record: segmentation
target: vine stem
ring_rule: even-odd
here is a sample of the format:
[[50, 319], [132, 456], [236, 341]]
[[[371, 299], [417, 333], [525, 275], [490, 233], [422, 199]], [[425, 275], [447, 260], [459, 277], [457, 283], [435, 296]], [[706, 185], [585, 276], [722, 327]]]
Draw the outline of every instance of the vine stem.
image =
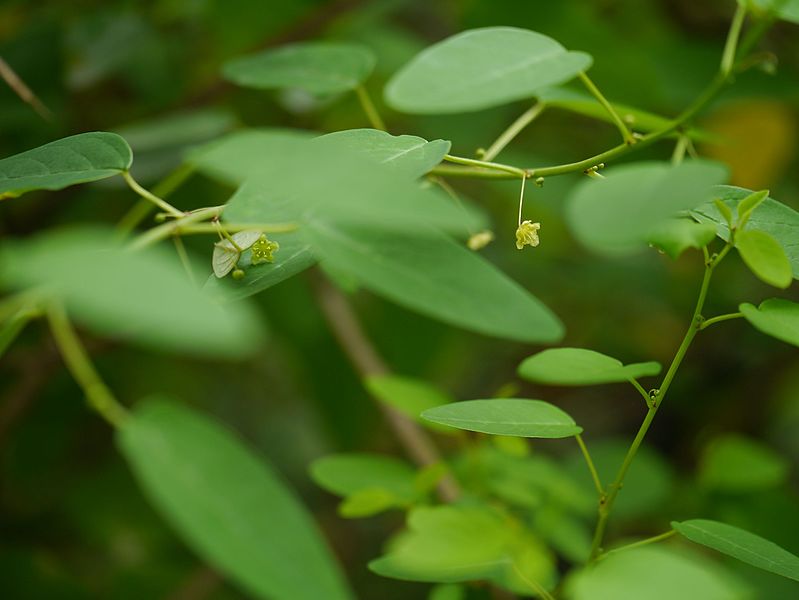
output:
[[128, 417], [128, 412], [117, 400], [102, 380], [96, 370], [72, 325], [62, 305], [54, 302], [47, 309], [47, 316], [53, 336], [66, 365], [74, 378], [83, 390], [90, 406], [114, 427], [120, 427]]
[[584, 72], [580, 72], [579, 78], [583, 84], [588, 90], [598, 101], [603, 107], [609, 115], [621, 134], [625, 144], [630, 145], [636, 143], [636, 139], [634, 138], [624, 122], [610, 103], [601, 92], [590, 78]]
[[590, 454], [581, 434], [576, 434], [575, 438], [585, 459], [596, 490], [600, 498], [604, 495], [604, 490], [597, 470]]
[[[165, 200], [194, 173], [194, 166], [187, 164], [183, 164], [174, 170], [158, 183], [154, 186], [152, 191], [153, 195], [163, 200]], [[120, 220], [117, 225], [117, 230], [123, 238], [132, 232], [136, 226], [144, 220], [151, 211], [153, 206], [149, 199], [142, 198], [135, 204], [130, 209]]]
[[482, 160], [466, 158], [448, 154], [444, 156], [444, 160], [453, 163], [484, 169], [492, 169], [498, 171], [502, 171], [509, 174], [512, 174], [516, 177], [521, 177], [525, 178], [530, 176], [525, 169], [520, 168], [509, 165]]
[[[318, 301], [327, 322], [339, 343], [360, 376], [364, 379], [371, 376], [380, 376], [389, 374], [389, 369], [364, 331], [346, 296], [323, 277], [315, 277], [313, 281]], [[408, 454], [421, 467], [443, 462], [442, 458], [429, 435], [416, 423], [406, 416], [392, 407], [378, 401], [377, 403], [389, 424]], [[438, 484], [438, 495], [446, 502], [454, 502], [460, 495], [460, 490], [456, 481], [449, 475], [445, 475]]]
[[[658, 391], [652, 399], [645, 417], [626, 455], [614, 481], [608, 487], [607, 492], [600, 500], [598, 510], [598, 519], [593, 538], [589, 562], [596, 561], [602, 551], [602, 543], [613, 505], [622, 487], [627, 473], [649, 429], [694, 338], [700, 329], [703, 321], [701, 313], [706, 299], [713, 270], [726, 253], [723, 251], [714, 258], [705, 262], [705, 268], [697, 302], [689, 326], [664, 378]], [[703, 253], [707, 255], [706, 248]], [[729, 248], [728, 244], [725, 249]]]
[[601, 560], [612, 554], [638, 547], [658, 542], [670, 538], [678, 533], [674, 530], [670, 530], [661, 534], [654, 536], [632, 543], [613, 549], [601, 555], [597, 560]]
[[375, 105], [367, 91], [363, 85], [358, 85], [355, 89], [358, 99], [366, 116], [373, 128], [383, 131], [386, 131], [386, 126]]
[[491, 145], [487, 150], [480, 155], [480, 159], [486, 161], [491, 161], [522, 131], [543, 112], [546, 107], [544, 102], [538, 102], [517, 118]]
[[131, 189], [140, 196], [157, 206], [166, 212], [176, 217], [180, 217], [185, 214], [166, 201], [149, 191], [136, 182], [129, 171], [123, 171], [122, 174], [123, 178]]
[[700, 330], [703, 330], [713, 324], [733, 319], [741, 318], [745, 317], [742, 312], [735, 312], [737, 313], [732, 313], [721, 315], [704, 320], [700, 326]]
[[149, 246], [159, 241], [167, 238], [173, 235], [179, 230], [184, 227], [204, 221], [216, 218], [221, 214], [223, 207], [219, 206], [198, 209], [192, 212], [184, 214], [174, 220], [150, 229], [146, 231], [133, 240], [130, 246], [132, 250], [138, 250]]

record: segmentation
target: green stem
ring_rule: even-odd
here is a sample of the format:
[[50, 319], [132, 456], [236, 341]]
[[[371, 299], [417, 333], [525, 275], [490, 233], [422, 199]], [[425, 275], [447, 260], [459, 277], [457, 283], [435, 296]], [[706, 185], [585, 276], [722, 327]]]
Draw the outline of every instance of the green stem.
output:
[[651, 399], [648, 392], [646, 391], [636, 379], [630, 379], [629, 381], [639, 392], [645, 401], [648, 408], [651, 404]]
[[[165, 200], [179, 187], [185, 182], [194, 171], [194, 167], [185, 163], [173, 171], [157, 184], [153, 189], [153, 195]], [[117, 225], [117, 230], [122, 237], [126, 237], [131, 232], [149, 215], [153, 207], [152, 203], [149, 200], [142, 198], [124, 215]]]
[[383, 131], [386, 131], [386, 126], [376, 107], [367, 91], [363, 85], [359, 85], [355, 89], [359, 101], [364, 112], [373, 128]]
[[190, 260], [181, 237], [178, 235], [174, 235], [172, 239], [177, 253], [189, 280], [193, 286], [197, 287], [197, 283]]
[[171, 221], [150, 229], [137, 237], [131, 244], [131, 249], [137, 250], [146, 247], [173, 235], [185, 226], [204, 221], [217, 217], [221, 214], [223, 207], [209, 207], [193, 211]]
[[747, 8], [745, 4], [739, 2], [730, 27], [726, 41], [721, 61], [720, 69], [721, 73], [728, 75], [732, 70], [735, 61], [736, 51], [742, 26], [747, 12]]
[[184, 215], [184, 213], [138, 184], [132, 176], [129, 171], [124, 171], [122, 175], [129, 187], [140, 196], [157, 206], [166, 212], [174, 216], [179, 217]]
[[[296, 231], [299, 226], [295, 223], [234, 223], [232, 224], [224, 223], [224, 231], [228, 233], [234, 233], [242, 231], [260, 231], [264, 233], [286, 233]], [[196, 234], [215, 233], [217, 230], [213, 223], [197, 223], [189, 225], [180, 226], [176, 229], [176, 233], [183, 234]]]
[[581, 435], [577, 434], [575, 438], [585, 459], [596, 490], [600, 498], [604, 495], [604, 490], [597, 470], [586, 445]]
[[473, 167], [478, 167], [486, 169], [491, 169], [515, 175], [517, 177], [527, 177], [529, 176], [526, 170], [508, 165], [492, 162], [455, 156], [448, 154], [444, 156], [444, 160], [450, 162]]
[[514, 561], [512, 564], [514, 570], [519, 578], [523, 581], [539, 596], [544, 600], [556, 600], [553, 595], [548, 592], [542, 585], [526, 576], [517, 565]]
[[107, 422], [116, 427], [120, 427], [128, 417], [128, 412], [116, 399], [101, 379], [76, 333], [63, 308], [60, 304], [54, 303], [48, 307], [47, 314], [53, 336], [67, 367], [84, 392], [90, 406], [100, 414]]
[[732, 313], [721, 315], [704, 320], [700, 326], [700, 330], [703, 330], [713, 324], [733, 319], [742, 318], [744, 315], [740, 312], [735, 312], [737, 313]]
[[485, 161], [492, 161], [516, 136], [544, 111], [546, 105], [542, 102], [538, 102], [526, 111], [520, 116], [503, 132], [500, 135], [483, 154], [480, 158]]
[[654, 536], [632, 543], [613, 549], [600, 555], [597, 560], [601, 560], [612, 554], [623, 551], [642, 546], [658, 542], [669, 538], [677, 534], [676, 530], [671, 530], [655, 536]]
[[580, 80], [588, 90], [599, 102], [608, 113], [621, 134], [625, 144], [631, 145], [636, 142], [626, 125], [617, 112], [589, 77], [582, 71], [579, 75]]
[[5, 352], [23, 330], [28, 323], [41, 315], [41, 311], [37, 308], [29, 306], [22, 308], [15, 314], [10, 317], [0, 328], [0, 358]]
[[672, 154], [671, 161], [672, 165], [677, 165], [681, 164], [684, 158], [688, 145], [689, 137], [682, 135], [678, 137], [674, 150]]

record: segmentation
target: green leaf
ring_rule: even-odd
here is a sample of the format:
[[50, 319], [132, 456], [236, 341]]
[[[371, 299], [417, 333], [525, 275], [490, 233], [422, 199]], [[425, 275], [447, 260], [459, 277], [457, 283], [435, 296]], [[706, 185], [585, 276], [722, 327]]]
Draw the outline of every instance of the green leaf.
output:
[[52, 142], [31, 150], [0, 160], [0, 199], [7, 197], [15, 197], [32, 190], [58, 190], [72, 185], [94, 181], [114, 176], [130, 168], [132, 161], [132, 153], [126, 141], [116, 134], [104, 132], [94, 132], [75, 135]]
[[712, 520], [693, 519], [687, 521], [670, 523], [674, 529], [692, 542], [705, 546], [759, 568], [799, 582], [799, 557], [789, 552], [772, 542], [740, 528]]
[[567, 216], [574, 234], [590, 250], [607, 255], [629, 254], [647, 246], [651, 236], [665, 222], [683, 211], [696, 208], [709, 198], [711, 186], [724, 180], [727, 171], [721, 164], [693, 159], [676, 166], [667, 163], [644, 162], [621, 166], [609, 171], [607, 177], [600, 180], [588, 178], [576, 187], [568, 199]]
[[611, 554], [602, 560], [572, 573], [565, 583], [565, 597], [569, 600], [671, 600], [679, 599], [694, 600], [747, 600], [752, 596], [742, 583], [729, 575], [717, 565], [700, 555], [679, 551], [662, 546], [647, 546]]
[[746, 303], [740, 305], [739, 309], [747, 320], [757, 329], [766, 334], [799, 347], [799, 304], [784, 299], [770, 299], [761, 303], [759, 307]]
[[732, 226], [734, 217], [731, 208], [720, 199], [718, 198], [713, 200], [713, 205], [717, 210], [719, 214], [723, 217], [724, 221], [728, 226], [728, 228]]
[[676, 259], [688, 248], [700, 249], [710, 243], [716, 236], [716, 226], [709, 223], [699, 223], [687, 218], [679, 217], [668, 219], [655, 227], [650, 234], [649, 242], [669, 255], [672, 259]]
[[394, 108], [408, 113], [425, 114], [453, 113], [475, 111], [531, 97], [539, 90], [568, 81], [591, 66], [593, 60], [585, 53], [568, 51], [555, 40], [536, 32], [512, 27], [490, 27], [462, 32], [425, 49], [400, 70], [389, 82], [385, 90], [385, 101]]
[[582, 430], [571, 417], [559, 408], [544, 401], [512, 398], [462, 401], [427, 410], [422, 415], [425, 419], [460, 429], [498, 435], [553, 439], [568, 437], [579, 434]]
[[316, 263], [316, 258], [311, 250], [310, 244], [297, 234], [269, 234], [269, 239], [278, 242], [281, 249], [274, 254], [274, 262], [251, 265], [251, 251], [244, 251], [238, 262], [238, 266], [245, 270], [245, 277], [239, 281], [229, 278], [221, 280], [211, 273], [203, 289], [210, 294], [223, 300], [233, 300], [245, 298], [263, 291], [303, 271]]
[[236, 265], [243, 251], [249, 248], [258, 240], [261, 235], [260, 231], [249, 230], [251, 231], [241, 231], [232, 235], [230, 240], [226, 238], [215, 243], [212, 258], [212, 267], [215, 277], [220, 278], [225, 277]]
[[113, 230], [83, 228], [45, 233], [33, 238], [5, 243], [0, 250], [0, 285], [19, 290], [35, 288], [63, 300], [70, 315], [96, 333], [139, 343], [158, 350], [168, 349], [197, 355], [242, 357], [254, 351], [261, 341], [263, 330], [253, 309], [246, 303], [229, 304], [224, 307], [192, 285], [176, 258], [164, 248], [152, 248], [145, 251], [131, 252], [122, 247]]
[[527, 358], [519, 365], [518, 372], [520, 376], [534, 382], [552, 385], [589, 385], [628, 381], [640, 377], [657, 375], [662, 368], [658, 362], [637, 363], [624, 365], [616, 359], [591, 350], [576, 348], [555, 348], [543, 351]]
[[338, 510], [340, 515], [345, 518], [362, 518], [372, 516], [398, 506], [397, 498], [389, 491], [383, 488], [369, 488], [361, 490], [350, 495], [339, 505]]
[[231, 432], [208, 418], [177, 404], [161, 401], [150, 401], [139, 406], [117, 434], [119, 446], [152, 503], [191, 548], [213, 567], [236, 582], [249, 594], [256, 598], [289, 600], [348, 599], [353, 597], [311, 516], [277, 475]]
[[316, 139], [318, 143], [331, 144], [333, 148], [338, 147], [354, 153], [362, 154], [367, 158], [384, 165], [409, 178], [414, 179], [422, 176], [438, 165], [449, 151], [451, 145], [450, 141], [440, 140], [428, 141], [416, 136], [406, 135], [394, 136], [383, 131], [372, 129], [353, 129], [327, 134]]
[[746, 492], [776, 487], [784, 483], [788, 476], [789, 464], [787, 460], [766, 446], [754, 440], [735, 434], [727, 434], [714, 439], [705, 449], [700, 463], [698, 476], [700, 484], [709, 489], [730, 492]]
[[760, 279], [770, 285], [784, 289], [790, 286], [792, 279], [792, 266], [780, 243], [774, 237], [762, 230], [746, 230], [738, 232], [735, 238], [735, 245], [748, 268]]
[[738, 228], [743, 229], [754, 210], [764, 202], [769, 195], [769, 190], [761, 190], [753, 193], [741, 200], [737, 208], [738, 214]]
[[358, 45], [326, 42], [313, 42], [289, 45], [234, 59], [226, 63], [223, 68], [223, 77], [241, 86], [259, 89], [277, 89], [296, 88], [318, 95], [336, 94], [354, 89], [370, 75], [374, 67], [375, 57], [369, 49]]
[[742, 4], [750, 8], [757, 17], [763, 18], [767, 15], [772, 14], [783, 20], [799, 24], [799, 0], [738, 0], [739, 4]]
[[467, 591], [464, 586], [455, 584], [441, 584], [434, 587], [428, 596], [427, 600], [466, 600]]
[[520, 569], [528, 578], [538, 582], [544, 587], [551, 585], [554, 573], [553, 559], [544, 546], [515, 523], [492, 509], [479, 505], [459, 506], [455, 505], [413, 509], [408, 516], [408, 530], [394, 540], [387, 555], [369, 563], [369, 568], [380, 575], [398, 579], [447, 583], [487, 579], [523, 593], [531, 589], [518, 579], [513, 567]]
[[[769, 197], [762, 202], [751, 214], [746, 226], [746, 231], [757, 230], [763, 231], [769, 234], [780, 243], [789, 259], [792, 266], [793, 278], [799, 278], [799, 213], [786, 205]], [[698, 208], [692, 212], [692, 216], [701, 222], [711, 222], [717, 225], [717, 235], [724, 240], [729, 240], [729, 228], [725, 218], [711, 201]], [[713, 187], [713, 194], [732, 210], [736, 210], [740, 202], [751, 195], [753, 191], [742, 188], [727, 185]]]
[[312, 222], [304, 231], [321, 260], [326, 261], [342, 271], [351, 273], [368, 289], [399, 304], [439, 320], [477, 332], [507, 339], [531, 342], [551, 342], [559, 340], [563, 334], [561, 322], [541, 302], [478, 255], [459, 245], [440, 232], [425, 227], [412, 234], [393, 230], [338, 223]]
[[407, 504], [412, 503], [418, 496], [415, 484], [416, 473], [408, 463], [393, 457], [373, 454], [334, 454], [318, 459], [311, 464], [310, 471], [311, 477], [318, 485], [328, 491], [341, 496], [350, 496], [364, 491], [378, 488], [390, 492], [396, 499]]
[[427, 383], [417, 379], [393, 375], [367, 376], [365, 384], [370, 393], [382, 402], [398, 410], [407, 416], [425, 425], [431, 425], [435, 428], [445, 433], [452, 433], [452, 429], [432, 424], [421, 418], [421, 413], [428, 409], [453, 402], [453, 398]]

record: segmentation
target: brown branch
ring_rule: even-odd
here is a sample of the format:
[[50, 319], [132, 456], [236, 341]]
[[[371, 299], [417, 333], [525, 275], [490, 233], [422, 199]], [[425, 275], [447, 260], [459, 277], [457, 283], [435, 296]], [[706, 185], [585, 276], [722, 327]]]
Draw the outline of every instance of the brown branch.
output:
[[46, 107], [2, 57], [0, 57], [0, 76], [19, 97], [22, 100], [29, 105], [44, 119], [48, 121], [52, 120], [53, 113]]
[[[343, 350], [361, 377], [386, 375], [391, 372], [364, 331], [346, 296], [322, 276], [314, 276], [313, 281], [317, 299], [328, 324]], [[441, 462], [442, 458], [429, 435], [415, 422], [394, 408], [385, 404], [374, 398], [401, 444], [415, 463], [422, 467]], [[460, 495], [460, 490], [456, 481], [448, 474], [439, 482], [438, 492], [441, 499], [446, 502], [454, 502]]]

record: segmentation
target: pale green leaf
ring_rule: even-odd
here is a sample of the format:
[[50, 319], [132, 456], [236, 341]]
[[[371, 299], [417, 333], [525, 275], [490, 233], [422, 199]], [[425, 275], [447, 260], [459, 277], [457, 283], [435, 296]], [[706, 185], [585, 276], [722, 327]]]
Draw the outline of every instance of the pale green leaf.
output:
[[231, 236], [232, 241], [228, 239], [224, 239], [214, 244], [214, 249], [212, 255], [212, 266], [214, 274], [217, 278], [221, 278], [228, 274], [236, 265], [240, 257], [243, 250], [250, 248], [261, 235], [261, 231], [242, 231], [236, 233]]
[[138, 407], [118, 432], [119, 445], [145, 492], [161, 515], [172, 525], [186, 543], [209, 565], [234, 581], [253, 597], [269, 600], [345, 600], [353, 597], [311, 516], [292, 492], [273, 471], [228, 430], [210, 419], [174, 403], [150, 401]]
[[698, 477], [701, 484], [708, 489], [730, 492], [746, 492], [772, 488], [783, 484], [788, 476], [789, 468], [788, 461], [773, 450], [759, 442], [736, 434], [728, 434], [716, 438], [707, 445], [700, 460]]
[[427, 600], [466, 600], [467, 591], [464, 586], [456, 584], [441, 584], [434, 587], [428, 596]]
[[343, 148], [350, 152], [361, 154], [369, 159], [384, 165], [412, 179], [420, 177], [437, 165], [449, 151], [451, 143], [445, 140], [428, 141], [420, 137], [408, 135], [394, 136], [383, 131], [372, 129], [351, 129], [332, 133], [317, 138], [317, 143], [330, 144], [334, 148]]
[[295, 88], [319, 95], [335, 94], [352, 90], [362, 83], [372, 72], [376, 59], [369, 49], [358, 45], [327, 42], [310, 42], [289, 45], [234, 59], [224, 64], [223, 73], [225, 78], [239, 85], [259, 89], [278, 89]]
[[630, 254], [646, 246], [652, 234], [666, 221], [684, 211], [696, 208], [710, 198], [710, 187], [723, 181], [727, 170], [720, 164], [707, 161], [693, 160], [675, 166], [667, 163], [644, 162], [621, 166], [608, 171], [606, 178], [600, 180], [588, 178], [577, 186], [568, 199], [567, 216], [575, 236], [588, 248], [598, 253], [609, 255]]
[[766, 16], [772, 14], [783, 20], [799, 24], [799, 0], [738, 0], [739, 4], [743, 4], [748, 7], [760, 18], [766, 18]]
[[366, 386], [370, 393], [382, 402], [389, 405], [411, 418], [426, 425], [430, 425], [443, 432], [452, 433], [452, 429], [447, 427], [441, 427], [421, 419], [421, 413], [428, 409], [452, 402], [453, 398], [422, 380], [394, 375], [368, 376], [365, 381]]
[[616, 359], [591, 350], [576, 348], [555, 348], [545, 350], [527, 358], [519, 365], [518, 372], [520, 376], [534, 382], [552, 385], [589, 385], [628, 381], [640, 377], [657, 375], [661, 369], [660, 363], [654, 362], [636, 363], [624, 365]]
[[770, 285], [783, 289], [789, 287], [792, 281], [792, 265], [779, 242], [763, 230], [745, 230], [738, 233], [735, 237], [735, 245], [748, 268], [760, 279]]
[[761, 303], [759, 307], [746, 303], [740, 305], [739, 309], [747, 320], [756, 328], [766, 334], [799, 347], [799, 304], [783, 299], [770, 299]]
[[58, 190], [72, 185], [94, 181], [117, 175], [130, 168], [132, 161], [132, 153], [126, 141], [116, 134], [104, 132], [93, 132], [70, 136], [0, 160], [0, 199], [7, 197], [15, 197], [32, 190]]
[[799, 557], [789, 552], [772, 542], [740, 528], [712, 520], [694, 519], [686, 521], [670, 523], [674, 529], [692, 542], [705, 546], [759, 568], [799, 582]]
[[349, 496], [368, 490], [379, 488], [387, 491], [402, 502], [411, 503], [418, 497], [415, 482], [416, 473], [408, 463], [394, 457], [374, 454], [356, 454], [336, 454], [323, 457], [314, 461], [310, 468], [311, 477], [322, 488], [340, 496]]
[[[799, 278], [799, 213], [791, 207], [769, 197], [756, 207], [751, 213], [746, 225], [746, 231], [757, 230], [766, 232], [779, 242], [789, 259], [791, 264], [794, 278]], [[711, 222], [716, 224], [718, 236], [725, 240], [729, 240], [729, 228], [726, 220], [714, 203], [710, 202], [693, 211], [692, 215], [701, 222]], [[713, 196], [720, 200], [729, 208], [736, 211], [739, 204], [742, 200], [750, 196], [754, 192], [743, 188], [725, 185], [713, 187]]]
[[421, 415], [428, 420], [460, 429], [490, 434], [551, 439], [569, 437], [580, 433], [583, 429], [576, 425], [573, 419], [558, 407], [543, 401], [511, 398], [462, 401], [427, 410]]
[[749, 591], [717, 565], [700, 555], [675, 550], [661, 546], [648, 546], [627, 550], [609, 555], [602, 560], [572, 573], [566, 582], [564, 598], [570, 600], [752, 600]]
[[478, 255], [459, 245], [441, 233], [427, 227], [413, 233], [354, 225], [313, 222], [304, 231], [320, 259], [345, 272], [353, 273], [364, 287], [399, 304], [439, 320], [477, 332], [507, 339], [531, 342], [554, 342], [563, 336], [563, 328], [556, 316], [537, 299]]
[[668, 219], [655, 227], [650, 234], [649, 242], [667, 254], [673, 259], [677, 259], [688, 248], [700, 249], [710, 243], [716, 236], [716, 226], [709, 223], [698, 223], [688, 218], [678, 217]]
[[753, 193], [741, 200], [737, 208], [739, 221], [738, 222], [738, 227], [742, 230], [754, 210], [768, 198], [769, 194], [769, 190], [762, 190]]
[[593, 60], [586, 53], [569, 51], [556, 41], [540, 33], [512, 27], [491, 27], [462, 32], [425, 49], [400, 70], [388, 83], [385, 92], [386, 102], [394, 108], [408, 113], [431, 114], [468, 112], [487, 108], [534, 96], [539, 90], [568, 81], [591, 66]]
[[112, 230], [82, 228], [45, 233], [33, 238], [5, 243], [0, 250], [0, 285], [19, 290], [34, 288], [63, 300], [70, 315], [82, 324], [99, 334], [139, 343], [158, 350], [167, 349], [199, 355], [239, 357], [254, 352], [261, 339], [263, 330], [253, 309], [246, 303], [221, 305], [191, 284], [176, 258], [164, 248], [152, 248], [137, 253], [124, 249]]
[[398, 506], [403, 506], [402, 501], [399, 501], [393, 493], [384, 488], [378, 487], [374, 488], [368, 488], [360, 490], [348, 496], [339, 504], [338, 511], [341, 516], [345, 518], [362, 518], [372, 516]]

